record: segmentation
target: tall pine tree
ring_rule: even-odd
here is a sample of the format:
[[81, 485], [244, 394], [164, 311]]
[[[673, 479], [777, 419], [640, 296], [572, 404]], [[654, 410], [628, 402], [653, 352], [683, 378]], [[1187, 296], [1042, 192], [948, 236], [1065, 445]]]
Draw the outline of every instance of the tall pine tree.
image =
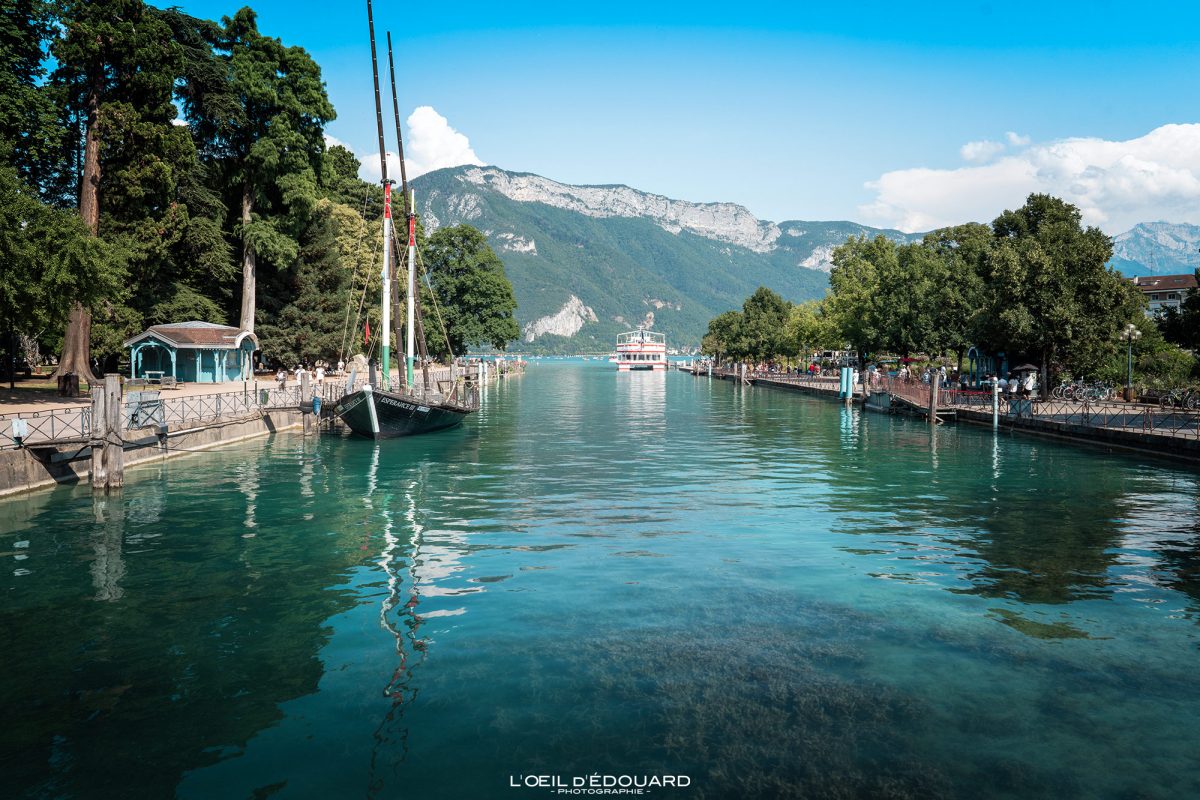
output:
[[290, 267], [300, 253], [298, 239], [308, 223], [309, 213], [318, 195], [317, 185], [324, 151], [323, 126], [335, 116], [326, 94], [319, 67], [301, 47], [285, 47], [279, 39], [260, 35], [253, 10], [245, 7], [224, 21], [218, 44], [228, 86], [236, 101], [219, 113], [210, 113], [196, 120], [199, 141], [203, 142], [203, 156], [213, 167], [233, 216], [231, 225], [242, 246], [242, 286], [239, 325], [246, 330], [254, 330], [260, 259], [278, 270]]

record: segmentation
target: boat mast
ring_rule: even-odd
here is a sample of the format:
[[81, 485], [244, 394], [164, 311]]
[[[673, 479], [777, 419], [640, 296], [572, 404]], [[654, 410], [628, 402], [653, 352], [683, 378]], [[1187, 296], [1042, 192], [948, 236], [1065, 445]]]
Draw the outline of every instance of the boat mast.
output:
[[406, 328], [405, 332], [406, 352], [406, 384], [411, 387], [414, 383], [415, 301], [416, 284], [415, 275], [415, 199], [410, 195], [407, 179], [395, 81], [393, 51], [390, 32], [386, 33], [388, 52], [390, 79], [401, 175], [401, 189], [408, 228], [408, 243], [406, 305]]
[[371, 0], [367, 0], [367, 6], [377, 122], [377, 127], [381, 168], [381, 180], [384, 190], [384, 215], [383, 226], [384, 248], [382, 272], [382, 340], [381, 351], [383, 388], [390, 390], [390, 343], [391, 309], [390, 302], [392, 270], [391, 256], [392, 238], [391, 203], [391, 183], [387, 176], [386, 154], [373, 19]]
[[386, 34], [388, 51], [390, 82], [392, 92], [393, 108], [398, 146], [398, 154], [401, 177], [401, 189], [403, 197], [403, 209], [406, 217], [415, 216], [415, 209], [410, 205], [410, 201], [402, 136], [398, 107], [398, 100], [396, 92], [395, 75], [392, 42], [389, 30]]

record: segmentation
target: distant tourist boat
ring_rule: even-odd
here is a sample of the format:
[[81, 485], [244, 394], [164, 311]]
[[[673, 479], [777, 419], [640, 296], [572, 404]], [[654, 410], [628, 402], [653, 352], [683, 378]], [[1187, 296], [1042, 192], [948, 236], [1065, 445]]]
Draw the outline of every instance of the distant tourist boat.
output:
[[635, 331], [619, 334], [617, 339], [615, 359], [618, 371], [645, 370], [665, 371], [667, 366], [665, 334], [654, 332], [639, 328]]

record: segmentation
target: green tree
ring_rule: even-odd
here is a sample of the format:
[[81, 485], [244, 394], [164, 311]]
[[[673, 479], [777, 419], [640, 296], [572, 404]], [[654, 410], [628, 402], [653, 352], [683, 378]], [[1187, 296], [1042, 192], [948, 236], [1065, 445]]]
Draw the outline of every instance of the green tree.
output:
[[815, 350], [830, 348], [840, 348], [842, 342], [832, 320], [825, 314], [823, 301], [811, 301], [794, 305], [790, 308], [783, 335], [784, 354], [806, 358]]
[[76, 302], [88, 309], [115, 292], [123, 277], [122, 262], [104, 242], [92, 236], [77, 214], [49, 207], [40, 201], [33, 190], [22, 183], [13, 167], [0, 165], [0, 265], [0, 305], [4, 310], [5, 324], [9, 329], [34, 334], [63, 325]]
[[992, 232], [988, 226], [977, 223], [968, 223], [932, 232], [923, 239], [922, 246], [935, 252], [939, 258], [932, 284], [933, 293], [935, 349], [940, 352], [950, 351], [956, 354], [960, 372], [966, 351], [977, 341], [976, 333], [985, 298], [982, 268], [991, 242]]
[[[78, 200], [79, 213], [92, 234], [120, 241], [119, 249], [135, 262], [142, 254], [138, 245], [160, 235], [148, 220], [165, 213], [173, 198], [173, 165], [190, 146], [186, 132], [173, 131], [170, 123], [175, 114], [172, 99], [179, 57], [170, 29], [158, 11], [137, 0], [111, 0], [105, 3], [68, 0], [60, 4], [62, 32], [51, 50], [57, 65], [50, 83], [79, 126], [68, 132], [68, 140], [83, 144]], [[103, 321], [119, 321], [115, 330], [95, 332], [100, 340], [120, 339], [135, 315], [123, 306], [124, 292], [90, 308], [79, 302], [72, 311], [64, 338], [58, 374], [73, 372], [91, 380], [92, 310], [103, 313]]]
[[1061, 199], [1033, 193], [1019, 210], [1003, 212], [993, 223], [993, 243], [985, 260], [985, 307], [981, 330], [990, 349], [1022, 352], [1040, 361], [1043, 391], [1048, 385], [1051, 365], [1061, 364], [1077, 374], [1093, 373], [1116, 351], [1118, 331], [1137, 316], [1143, 302], [1133, 285], [1105, 266], [1112, 254], [1111, 240], [1096, 227], [1083, 228], [1079, 210]]
[[852, 237], [832, 252], [833, 267], [830, 273], [830, 287], [826, 308], [831, 322], [842, 338], [863, 356], [877, 352], [884, 346], [886, 335], [886, 314], [881, 297], [881, 275], [892, 268], [892, 263], [896, 260], [894, 243], [881, 235], [872, 240], [861, 237]]
[[264, 354], [273, 361], [278, 360], [289, 366], [303, 362], [311, 364], [320, 358], [333, 363], [341, 350], [345, 314], [349, 301], [352, 273], [343, 265], [343, 254], [338, 245], [340, 226], [348, 216], [353, 219], [358, 215], [352, 210], [323, 199], [317, 201], [301, 240], [301, 246], [295, 269], [282, 273], [265, 296], [260, 337]]
[[744, 302], [740, 330], [746, 356], [756, 360], [767, 360], [785, 351], [786, 345], [784, 334], [791, 304], [772, 290], [761, 286]]
[[62, 144], [62, 132], [52, 95], [44, 85], [46, 48], [53, 34], [56, 22], [53, 5], [43, 0], [8, 0], [0, 13], [0, 158], [14, 165], [20, 178], [28, 186], [37, 188], [47, 163], [53, 160]]
[[[1188, 351], [1171, 342], [1164, 336], [1155, 320], [1140, 313], [1133, 321], [1142, 334], [1132, 345], [1134, 385], [1162, 388], [1177, 387], [1187, 382], [1198, 364], [1195, 357]], [[1123, 339], [1115, 352], [1103, 368], [1097, 373], [1097, 377], [1111, 382], [1116, 385], [1124, 385], [1128, 375], [1128, 362], [1129, 352]]]
[[262, 35], [257, 28], [255, 11], [244, 7], [231, 18], [224, 18], [218, 45], [232, 102], [217, 94], [212, 102], [192, 108], [191, 117], [207, 163], [212, 164], [224, 187], [229, 209], [234, 210], [232, 227], [242, 246], [242, 283], [239, 325], [246, 330], [254, 330], [260, 257], [278, 270], [289, 268], [298, 256], [300, 246], [297, 240], [309, 222], [309, 213], [318, 197], [318, 181], [324, 149], [323, 126], [335, 116], [322, 82], [320, 68], [301, 47], [285, 47], [278, 39]]
[[[424, 250], [424, 266], [437, 308], [427, 309], [425, 315], [426, 335], [431, 354], [446, 356], [447, 338], [450, 353], [463, 354], [467, 347], [486, 345], [502, 350], [521, 333], [514, 315], [517, 303], [502, 263], [480, 231], [468, 225], [439, 228], [428, 240]], [[442, 324], [445, 324], [445, 336], [441, 335]]]
[[[1192, 350], [1200, 349], [1200, 291], [1191, 291], [1178, 309], [1167, 307], [1157, 319], [1157, 326], [1166, 340]], [[1200, 269], [1196, 269], [1195, 274], [1200, 281]]]
[[722, 362], [724, 356], [735, 358], [740, 357], [742, 338], [741, 330], [742, 324], [742, 314], [738, 311], [727, 311], [710, 320], [706, 334], [702, 337], [701, 352], [714, 357], [718, 363]]
[[[375, 219], [383, 217], [383, 191], [381, 186], [367, 183], [358, 177], [360, 162], [352, 152], [340, 145], [335, 145], [327, 149], [322, 160], [320, 187], [322, 196], [353, 209], [360, 210], [365, 219]], [[403, 218], [399, 217], [397, 221], [403, 226]]]

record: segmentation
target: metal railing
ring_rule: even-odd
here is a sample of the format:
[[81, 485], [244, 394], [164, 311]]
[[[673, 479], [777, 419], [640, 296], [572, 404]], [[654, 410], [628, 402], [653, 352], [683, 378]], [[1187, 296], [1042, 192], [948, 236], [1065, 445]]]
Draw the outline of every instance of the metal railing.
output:
[[[162, 424], [172, 427], [224, 418], [251, 417], [273, 409], [293, 409], [301, 406], [301, 387], [297, 385], [285, 388], [269, 388], [271, 384], [247, 384], [243, 390], [168, 398], [154, 397], [157, 393], [128, 393], [122, 404], [122, 421], [125, 429], [134, 430]], [[91, 437], [91, 406], [68, 407], [0, 414], [0, 450], [21, 447], [85, 441]], [[313, 393], [332, 403], [346, 391], [346, 379], [329, 380]], [[19, 428], [25, 429], [19, 444], [15, 431]]]
[[838, 377], [813, 376], [806, 373], [795, 373], [760, 371], [746, 373], [748, 378], [789, 385], [802, 386], [824, 391], [838, 392]]
[[1180, 409], [1163, 409], [1151, 405], [1110, 401], [1030, 400], [1017, 400], [1008, 404], [1008, 418], [1050, 421], [1063, 424], [1187, 438], [1200, 438], [1200, 412]]
[[162, 418], [164, 423], [170, 426], [175, 426], [186, 423], [207, 421], [227, 417], [242, 417], [257, 414], [265, 407], [271, 407], [261, 402], [261, 397], [256, 397], [248, 390], [243, 392], [220, 393], [179, 397], [164, 401]]
[[[91, 407], [76, 406], [72, 407], [47, 409], [41, 411], [0, 414], [0, 449], [10, 449], [26, 445], [47, 444], [56, 441], [86, 440], [90, 436], [91, 428]], [[18, 426], [17, 420], [23, 421], [25, 432], [21, 439], [21, 445], [17, 444], [14, 429]]]
[[[914, 405], [927, 409], [930, 401], [931, 385], [912, 378], [906, 379], [895, 377], [888, 377], [880, 380], [883, 390], [895, 397], [899, 397]], [[939, 393], [939, 406], [944, 404]]]

